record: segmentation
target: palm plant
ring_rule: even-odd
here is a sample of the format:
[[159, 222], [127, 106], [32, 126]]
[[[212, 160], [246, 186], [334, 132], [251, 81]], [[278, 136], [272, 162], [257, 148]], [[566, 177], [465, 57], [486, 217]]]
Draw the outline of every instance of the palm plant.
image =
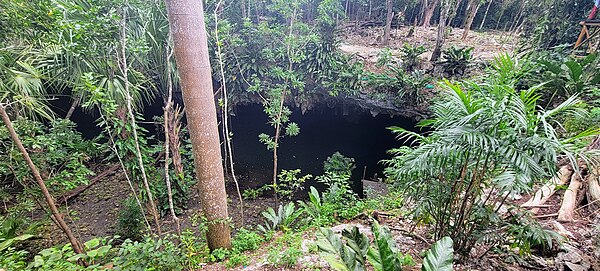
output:
[[561, 112], [572, 111], [579, 102], [574, 96], [551, 110], [543, 110], [537, 106], [539, 86], [519, 92], [509, 85], [466, 82], [459, 85], [445, 81], [445, 95], [432, 106], [433, 118], [419, 124], [432, 130], [429, 135], [421, 135], [395, 127], [390, 128], [399, 138], [412, 141], [415, 147], [402, 147], [390, 151], [396, 156], [387, 162], [386, 174], [416, 203], [415, 213], [422, 214], [421, 218], [434, 221], [435, 239], [448, 235], [455, 241], [454, 246], [459, 254], [466, 255], [477, 242], [482, 232], [499, 228], [505, 220], [499, 218], [499, 212], [511, 195], [530, 192], [533, 185], [545, 180], [555, 172], [557, 157], [562, 153], [569, 154], [571, 146], [560, 140], [552, 124], [552, 118]]
[[[51, 118], [51, 112], [46, 105], [44, 97], [45, 91], [42, 84], [42, 73], [33, 65], [36, 54], [30, 54], [30, 51], [26, 49], [7, 48], [0, 50], [0, 115], [14, 143], [21, 153], [24, 159], [27, 163], [51, 211], [57, 225], [67, 236], [74, 250], [79, 253], [83, 252], [81, 245], [71, 231], [69, 226], [65, 222], [58, 210], [53, 198], [39, 172], [22, 143], [19, 136], [13, 127], [10, 114], [17, 116], [28, 113], [32, 116], [39, 116]], [[9, 246], [9, 243], [3, 245]]]

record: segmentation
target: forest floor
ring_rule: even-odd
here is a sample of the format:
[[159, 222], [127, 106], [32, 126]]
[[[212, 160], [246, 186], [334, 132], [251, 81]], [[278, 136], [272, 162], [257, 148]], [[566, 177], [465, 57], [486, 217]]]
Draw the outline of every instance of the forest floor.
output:
[[[563, 191], [558, 191], [548, 203], [535, 214], [542, 225], [546, 228], [557, 232], [566, 238], [561, 247], [556, 247], [549, 255], [537, 255], [534, 247], [532, 255], [520, 255], [516, 249], [506, 248], [501, 252], [490, 251], [482, 257], [477, 256], [484, 248], [477, 248], [473, 250], [474, 259], [463, 264], [455, 264], [455, 270], [572, 270], [577, 271], [600, 270], [600, 244], [596, 244], [600, 230], [594, 226], [599, 224], [598, 214], [592, 213], [583, 208], [577, 210], [576, 221], [571, 223], [558, 223], [554, 215], [560, 206]], [[119, 171], [112, 175], [107, 176], [73, 199], [68, 206], [68, 219], [76, 234], [84, 241], [95, 237], [112, 236], [116, 234], [117, 219], [120, 206], [129, 193], [123, 193], [130, 189], [122, 173]], [[429, 236], [427, 227], [416, 224], [408, 218], [403, 216], [401, 210], [382, 212], [376, 217], [380, 223], [389, 227], [402, 253], [412, 255], [417, 265], [407, 270], [419, 270], [423, 253], [435, 242]], [[201, 270], [330, 270], [325, 262], [310, 247], [314, 247], [315, 237], [314, 228], [302, 233], [302, 255], [295, 266], [284, 268], [271, 266], [267, 259], [271, 244], [266, 242], [259, 250], [245, 253], [251, 260], [248, 266], [229, 269], [222, 263], [215, 263], [204, 266]], [[269, 207], [275, 207], [275, 201], [269, 197], [261, 197], [257, 199], [245, 201], [246, 226], [254, 227], [264, 222], [260, 213]], [[182, 228], [197, 231], [192, 223], [201, 210], [196, 191], [190, 197], [188, 209], [180, 216]], [[372, 219], [366, 214], [356, 219], [341, 223], [331, 228], [335, 232], [340, 232], [347, 227], [356, 226], [365, 234], [372, 237], [370, 226]], [[239, 203], [235, 196], [234, 187], [231, 182], [228, 186], [229, 200], [229, 211], [234, 223], [234, 232], [241, 227]], [[61, 235], [49, 235], [39, 240], [41, 248], [67, 242]], [[167, 214], [160, 223], [164, 233], [175, 233], [175, 224]], [[518, 204], [527, 200], [527, 196], [512, 203]], [[56, 229], [47, 229], [49, 233], [59, 231]], [[277, 234], [271, 242], [277, 242]]]
[[[423, 46], [427, 51], [420, 56], [424, 63], [428, 63], [436, 43], [437, 27], [424, 27], [418, 26], [414, 28], [413, 34], [409, 37], [409, 33], [413, 27], [409, 26], [402, 26], [392, 29], [389, 45], [386, 46], [382, 44], [382, 39], [384, 31], [383, 27], [355, 28], [351, 26], [347, 26], [341, 34], [342, 40], [340, 46], [340, 50], [348, 54], [354, 54], [363, 60], [368, 70], [373, 71], [380, 71], [374, 65], [377, 61], [379, 53], [385, 48], [396, 49], [400, 49], [406, 43], [413, 46]], [[467, 38], [463, 40], [462, 37], [464, 30], [459, 28], [450, 28], [444, 48], [452, 47], [473, 47], [473, 57], [476, 62], [488, 61], [492, 59], [500, 53], [507, 53], [513, 52], [518, 42], [518, 37], [513, 33], [498, 31], [469, 31]]]

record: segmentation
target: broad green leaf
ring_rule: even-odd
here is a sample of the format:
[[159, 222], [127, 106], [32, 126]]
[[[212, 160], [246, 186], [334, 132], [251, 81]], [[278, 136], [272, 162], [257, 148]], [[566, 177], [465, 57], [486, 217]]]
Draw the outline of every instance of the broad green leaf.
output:
[[444, 237], [436, 242], [426, 253], [424, 261], [422, 267], [421, 271], [449, 271], [453, 270], [453, 240], [449, 237]]

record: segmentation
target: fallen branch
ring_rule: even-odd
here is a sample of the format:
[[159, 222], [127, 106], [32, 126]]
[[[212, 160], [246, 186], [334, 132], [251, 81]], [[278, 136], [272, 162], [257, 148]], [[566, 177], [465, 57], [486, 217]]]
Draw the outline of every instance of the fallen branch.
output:
[[561, 207], [558, 213], [558, 221], [565, 222], [570, 222], [574, 221], [573, 215], [577, 204], [577, 194], [581, 186], [581, 178], [580, 174], [572, 174], [571, 181], [567, 190], [565, 191]]
[[95, 176], [90, 180], [88, 184], [79, 186], [74, 189], [69, 191], [61, 196], [58, 197], [59, 200], [56, 202], [60, 203], [58, 204], [66, 202], [77, 196], [92, 186], [100, 180], [116, 172], [116, 170], [121, 166], [118, 164], [116, 164], [101, 173]]
[[428, 241], [428, 240], [421, 236], [404, 229], [403, 228], [389, 227], [392, 230], [394, 230], [402, 232], [404, 234], [414, 238], [418, 239], [424, 243], [428, 245], [432, 244]]
[[[551, 179], [549, 183], [543, 186], [526, 202], [521, 205], [521, 207], [533, 207], [543, 205], [555, 193], [557, 185], [566, 185], [569, 181], [573, 172], [572, 168], [568, 165], [560, 168], [557, 175]], [[534, 210], [531, 212], [535, 213], [539, 210]]]

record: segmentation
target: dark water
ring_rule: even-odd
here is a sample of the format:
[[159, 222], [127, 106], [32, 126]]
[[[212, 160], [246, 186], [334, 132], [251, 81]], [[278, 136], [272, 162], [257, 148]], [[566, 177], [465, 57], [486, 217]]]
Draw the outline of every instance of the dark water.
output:
[[[386, 127], [398, 126], [408, 129], [413, 129], [415, 123], [408, 119], [383, 115], [373, 116], [368, 112], [353, 111], [345, 115], [342, 107], [330, 108], [324, 106], [301, 114], [300, 110], [294, 110], [290, 120], [299, 124], [300, 134], [295, 137], [285, 137], [281, 140], [279, 155], [279, 169], [301, 169], [303, 174], [321, 175], [323, 171], [323, 162], [337, 150], [344, 155], [355, 159], [356, 167], [353, 173], [353, 179], [360, 180], [366, 167], [365, 178], [381, 177], [384, 166], [379, 161], [390, 157], [386, 152], [390, 149], [401, 145]], [[262, 133], [273, 134], [274, 129], [267, 123], [267, 118], [260, 105], [237, 106], [236, 113], [232, 120], [233, 139], [237, 172], [243, 176], [247, 176], [251, 181], [262, 182], [268, 182], [272, 177], [272, 154], [258, 139], [258, 135]]]

